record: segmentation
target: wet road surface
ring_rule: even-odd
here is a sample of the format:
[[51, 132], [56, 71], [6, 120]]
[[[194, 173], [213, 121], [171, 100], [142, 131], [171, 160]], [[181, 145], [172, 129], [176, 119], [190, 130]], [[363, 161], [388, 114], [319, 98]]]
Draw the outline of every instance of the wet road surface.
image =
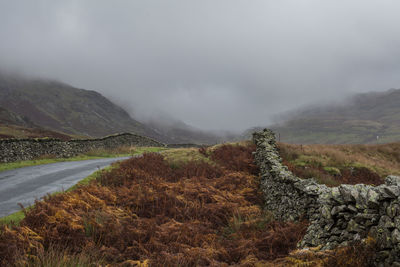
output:
[[0, 217], [6, 216], [20, 210], [18, 203], [21, 203], [25, 208], [34, 203], [34, 201], [50, 193], [68, 189], [79, 181], [96, 171], [107, 166], [116, 161], [127, 159], [128, 157], [121, 158], [110, 158], [68, 162], [62, 162], [35, 166], [27, 167], [6, 171], [0, 172]]

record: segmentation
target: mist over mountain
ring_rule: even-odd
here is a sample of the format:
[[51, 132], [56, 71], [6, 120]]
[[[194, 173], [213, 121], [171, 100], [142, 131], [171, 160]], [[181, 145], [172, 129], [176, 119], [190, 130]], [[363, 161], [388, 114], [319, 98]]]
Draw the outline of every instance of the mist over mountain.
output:
[[80, 1], [19, 0], [15, 1], [0, 1], [0, 68], [62, 81], [75, 87], [95, 90], [125, 110], [136, 120], [158, 110], [197, 128], [238, 131], [257, 125], [270, 124], [274, 114], [317, 102], [337, 100], [351, 94], [386, 88], [397, 88], [400, 84], [400, 49], [400, 17], [398, 13], [400, 2], [391, 0], [371, 1], [354, 0], [346, 1], [287, 0], [283, 1], [248, 0], [192, 1], [173, 0], [121, 1], [90, 0]]
[[[51, 103], [43, 105], [46, 112], [40, 109], [41, 103], [35, 103], [30, 115], [37, 116], [49, 127], [62, 131], [94, 135], [101, 135], [114, 129], [134, 131], [170, 142], [204, 141], [213, 142], [231, 138], [230, 132], [241, 132], [254, 126], [274, 124], [276, 114], [320, 103], [323, 109], [354, 94], [389, 88], [398, 88], [400, 84], [400, 49], [400, 17], [398, 13], [400, 2], [391, 0], [373, 1], [352, 0], [339, 3], [335, 1], [296, 0], [278, 1], [253, 0], [190, 1], [174, 0], [123, 1], [85, 0], [58, 1], [38, 0], [40, 4], [28, 0], [0, 1], [0, 69], [43, 78], [62, 81], [74, 88], [84, 88], [96, 91], [113, 104], [108, 118], [98, 107], [103, 105], [112, 106], [93, 93], [80, 93], [81, 98], [91, 96], [97, 99], [94, 110], [77, 115], [88, 107], [62, 118], [64, 111], [52, 117]], [[337, 121], [336, 117], [348, 116], [335, 107], [332, 112], [338, 125], [346, 119]], [[55, 102], [59, 110], [71, 110], [73, 105]], [[148, 120], [154, 117], [168, 115], [174, 119]], [[298, 140], [311, 143], [319, 139], [314, 137]], [[78, 123], [88, 125], [94, 120], [98, 126], [86, 128]], [[386, 136], [393, 136], [391, 130], [382, 132]], [[332, 137], [323, 142], [340, 142]], [[332, 127], [321, 122], [321, 128]], [[56, 86], [60, 91], [68, 86]], [[325, 118], [331, 117], [321, 110]], [[369, 121], [357, 117], [353, 120]], [[356, 141], [354, 136], [346, 140]], [[368, 142], [364, 139], [357, 142]]]
[[133, 119], [126, 111], [95, 91], [75, 88], [62, 82], [2, 73], [0, 77], [0, 125], [22, 126], [26, 128], [41, 127], [46, 129], [79, 136], [98, 137], [121, 132], [131, 132], [150, 137], [168, 143], [215, 143], [218, 137], [191, 127], [182, 122], [175, 121], [171, 118], [159, 119], [146, 124]]
[[384, 92], [373, 92], [353, 95], [350, 99], [334, 104], [314, 105], [283, 114], [281, 123], [273, 125], [269, 125], [280, 137], [283, 142], [311, 144], [312, 143], [327, 143], [334, 144], [357, 143], [380, 143], [400, 141], [400, 89], [391, 89]]
[[174, 118], [166, 114], [158, 114], [153, 116], [152, 116], [145, 119], [144, 122], [158, 133], [164, 136], [168, 136], [170, 139], [170, 143], [185, 143], [208, 144], [213, 144], [218, 142], [223, 138], [219, 135], [207, 132], [189, 125], [184, 122]]
[[19, 76], [14, 76], [0, 75], [0, 105], [5, 108], [17, 114], [27, 117], [36, 124], [45, 127], [67, 133], [90, 136], [101, 136], [117, 132], [130, 130], [142, 134], [151, 134], [151, 131], [147, 129], [140, 123], [134, 120], [121, 108], [115, 105], [97, 92], [74, 88], [66, 84], [57, 81], [38, 79], [30, 79]]

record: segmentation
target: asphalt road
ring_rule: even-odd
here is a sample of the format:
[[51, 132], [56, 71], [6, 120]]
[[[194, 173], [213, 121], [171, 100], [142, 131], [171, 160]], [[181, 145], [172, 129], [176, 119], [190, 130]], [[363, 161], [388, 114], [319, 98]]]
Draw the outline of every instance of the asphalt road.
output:
[[97, 170], [105, 167], [116, 161], [127, 159], [127, 157], [121, 158], [111, 158], [90, 160], [69, 162], [63, 162], [27, 167], [1, 172], [0, 173], [0, 217], [6, 216], [20, 210], [18, 203], [21, 203], [25, 208], [34, 203], [34, 201], [50, 193], [68, 189], [79, 181]]

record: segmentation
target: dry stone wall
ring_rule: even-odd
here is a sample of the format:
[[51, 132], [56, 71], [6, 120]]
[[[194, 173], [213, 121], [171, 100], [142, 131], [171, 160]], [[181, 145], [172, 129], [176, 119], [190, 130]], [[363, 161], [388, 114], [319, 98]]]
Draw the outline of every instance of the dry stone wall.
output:
[[95, 149], [111, 149], [123, 146], [151, 146], [160, 147], [165, 145], [152, 139], [134, 134], [124, 133], [97, 139], [76, 140], [64, 141], [57, 139], [10, 139], [0, 140], [0, 162], [12, 162], [24, 160], [31, 160], [39, 157], [43, 155], [51, 155], [57, 157], [57, 158], [70, 157]]
[[385, 184], [376, 187], [362, 184], [352, 185], [341, 185], [337, 187], [329, 187], [318, 184], [312, 179], [301, 179], [292, 174], [287, 167], [283, 165], [275, 144], [275, 134], [266, 128], [263, 132], [253, 133], [253, 140], [256, 145], [255, 160], [260, 169], [260, 174], [262, 179], [261, 186], [265, 200], [265, 208], [273, 212], [276, 218], [280, 220], [296, 220], [305, 216], [310, 222], [306, 234], [299, 244], [299, 247], [314, 247], [319, 246], [323, 249], [329, 249], [348, 245], [355, 241], [359, 241], [369, 236], [376, 238], [378, 250], [375, 266], [400, 266], [400, 177], [394, 176], [388, 176], [385, 180]]

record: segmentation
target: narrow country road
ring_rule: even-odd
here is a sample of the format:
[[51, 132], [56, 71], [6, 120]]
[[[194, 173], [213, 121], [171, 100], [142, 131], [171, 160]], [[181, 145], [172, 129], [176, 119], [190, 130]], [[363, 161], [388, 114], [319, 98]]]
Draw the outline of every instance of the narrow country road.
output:
[[77, 183], [80, 180], [86, 177], [97, 170], [105, 167], [116, 161], [127, 159], [129, 157], [123, 157], [119, 158], [111, 158], [90, 160], [69, 162], [64, 162], [42, 165], [27, 167], [8, 171], [0, 172], [0, 217], [6, 216], [20, 210], [18, 203], [20, 203], [26, 207], [34, 203], [35, 199], [39, 199], [49, 193], [65, 190]]

